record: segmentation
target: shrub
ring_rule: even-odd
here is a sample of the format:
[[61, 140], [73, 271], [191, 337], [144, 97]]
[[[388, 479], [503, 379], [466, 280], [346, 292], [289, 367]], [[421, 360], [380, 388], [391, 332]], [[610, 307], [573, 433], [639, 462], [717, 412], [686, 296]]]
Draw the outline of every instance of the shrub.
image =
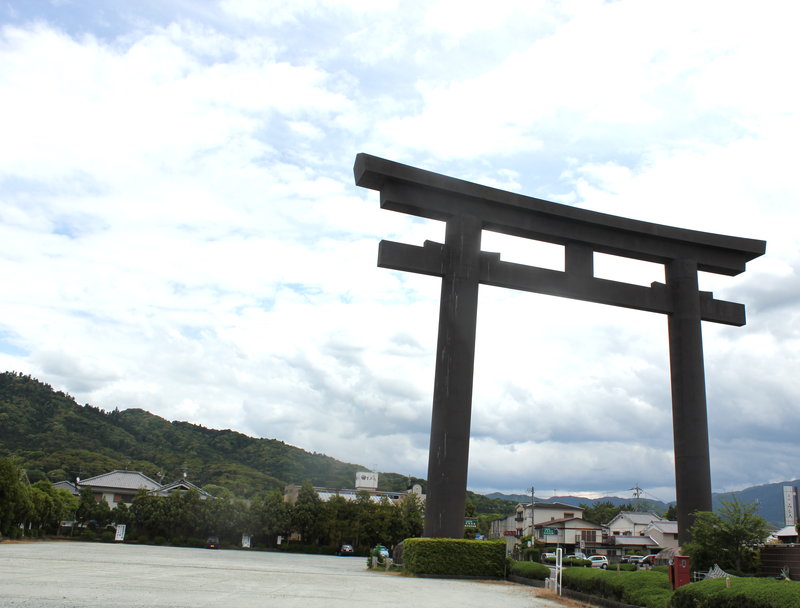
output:
[[186, 539], [186, 546], [194, 548], [201, 548], [205, 546], [205, 543], [202, 538], [190, 537]]
[[522, 556], [523, 560], [528, 561], [533, 561], [538, 562], [541, 558], [541, 549], [534, 547], [525, 547], [522, 551]]
[[726, 587], [725, 578], [707, 580], [682, 586], [674, 592], [670, 608], [693, 608], [700, 606], [707, 608], [800, 608], [800, 582], [762, 578], [737, 578], [730, 578], [730, 588]]
[[163, 545], [167, 542], [165, 537], [161, 536], [155, 536], [153, 540], [153, 544], [159, 545]]
[[501, 541], [481, 541], [438, 538], [433, 539], [413, 538], [404, 540], [404, 565], [406, 570], [415, 574], [468, 576], [492, 578], [505, 578], [505, 543]]
[[551, 570], [546, 565], [536, 562], [519, 561], [511, 560], [510, 565], [510, 573], [517, 576], [530, 579], [543, 580], [549, 577]]
[[648, 608], [667, 608], [672, 592], [668, 578], [664, 573], [644, 570], [636, 571], [622, 571], [579, 568], [567, 568], [563, 574], [563, 585], [571, 589], [605, 598]]
[[100, 536], [100, 539], [104, 542], [109, 543], [114, 541], [115, 537], [115, 533], [110, 531], [103, 531]]
[[97, 533], [94, 530], [90, 529], [85, 529], [82, 534], [81, 536], [83, 540], [90, 541], [95, 541], [97, 537]]

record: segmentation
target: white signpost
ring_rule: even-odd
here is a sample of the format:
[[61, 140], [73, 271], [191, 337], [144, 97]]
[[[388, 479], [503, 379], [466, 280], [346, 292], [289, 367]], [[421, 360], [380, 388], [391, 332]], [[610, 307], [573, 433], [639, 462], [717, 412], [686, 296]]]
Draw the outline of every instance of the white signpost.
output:
[[559, 547], [556, 550], [556, 590], [558, 595], [560, 596], [562, 592], [562, 585], [563, 563], [563, 548]]

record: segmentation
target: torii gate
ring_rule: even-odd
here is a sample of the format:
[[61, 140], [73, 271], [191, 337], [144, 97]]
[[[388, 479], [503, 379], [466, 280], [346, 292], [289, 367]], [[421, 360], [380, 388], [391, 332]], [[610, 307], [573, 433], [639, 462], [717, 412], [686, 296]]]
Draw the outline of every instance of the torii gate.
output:
[[[428, 471], [428, 482], [424, 536], [462, 538], [468, 463], [478, 296], [478, 285], [485, 284], [666, 314], [668, 321], [679, 543], [687, 542], [694, 511], [711, 511], [712, 505], [701, 320], [743, 327], [745, 320], [744, 305], [715, 299], [712, 293], [698, 291], [698, 270], [732, 276], [742, 273], [747, 262], [765, 253], [766, 241], [726, 236], [649, 223], [585, 210], [479, 185], [362, 153], [357, 155], [354, 167], [356, 185], [380, 191], [381, 208], [446, 222], [445, 244], [426, 241], [422, 247], [388, 241], [379, 244], [378, 266], [441, 277], [442, 281]], [[499, 254], [481, 251], [481, 232], [485, 230], [562, 245], [566, 248], [564, 272], [501, 261]], [[648, 287], [593, 277], [593, 252], [664, 264], [667, 284], [655, 283]]]

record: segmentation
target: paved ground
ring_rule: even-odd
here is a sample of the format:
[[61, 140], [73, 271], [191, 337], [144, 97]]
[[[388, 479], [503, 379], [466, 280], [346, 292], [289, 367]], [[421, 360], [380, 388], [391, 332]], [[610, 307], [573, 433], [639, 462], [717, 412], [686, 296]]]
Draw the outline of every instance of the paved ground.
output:
[[2, 542], [0, 546], [0, 607], [5, 608], [155, 608], [202, 607], [241, 608], [269, 606], [307, 608], [369, 607], [438, 608], [451, 606], [461, 608], [557, 608], [560, 604], [550, 600], [536, 597], [538, 590], [512, 583], [416, 578], [366, 571], [364, 558], [301, 555], [258, 552], [70, 542], [44, 542], [14, 543]]

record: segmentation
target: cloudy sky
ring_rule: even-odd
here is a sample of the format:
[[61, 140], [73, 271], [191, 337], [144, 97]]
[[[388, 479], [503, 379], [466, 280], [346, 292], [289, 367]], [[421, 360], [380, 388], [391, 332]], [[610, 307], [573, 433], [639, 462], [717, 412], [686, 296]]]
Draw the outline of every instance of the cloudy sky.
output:
[[[796, 76], [800, 45], [795, 2], [530, 0], [496, 2], [369, 0], [51, 0], [4, 0], [0, 10], [0, 369], [25, 372], [102, 409], [141, 407], [162, 416], [279, 440], [371, 468], [425, 477], [440, 280], [376, 268], [377, 243], [384, 238], [413, 244], [444, 239], [443, 224], [379, 209], [377, 192], [355, 187], [351, 166], [359, 151], [468, 180], [591, 210], [687, 228], [767, 240], [767, 253], [736, 278], [701, 274], [701, 288], [747, 306], [748, 324], [742, 328], [703, 324], [714, 491], [800, 477], [800, 373], [800, 265], [798, 157], [800, 90]], [[538, 496], [576, 492], [627, 494], [638, 483], [652, 498], [675, 498], [666, 320], [665, 316], [481, 286], [469, 487], [476, 491], [520, 491], [534, 484]], [[484, 233], [483, 248], [513, 260], [563, 270], [563, 250]], [[664, 279], [663, 267], [595, 256], [596, 275], [645, 284]]]

